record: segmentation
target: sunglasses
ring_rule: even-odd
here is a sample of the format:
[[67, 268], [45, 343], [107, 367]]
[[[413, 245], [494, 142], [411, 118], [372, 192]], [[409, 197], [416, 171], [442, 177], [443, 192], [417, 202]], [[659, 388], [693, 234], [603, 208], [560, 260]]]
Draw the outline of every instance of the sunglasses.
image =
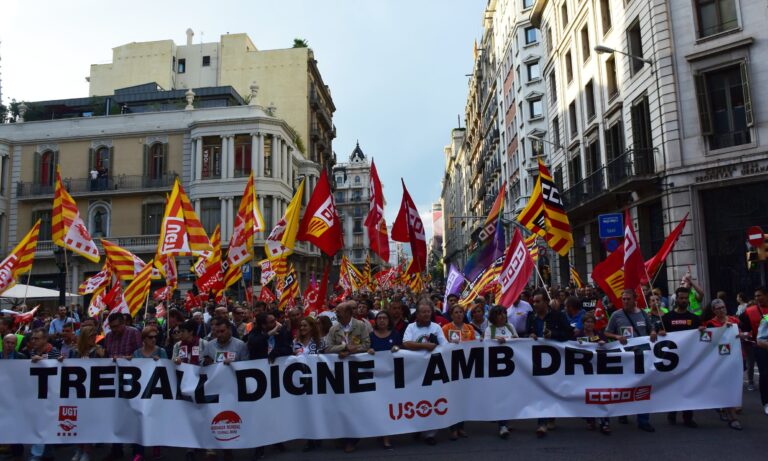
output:
[[157, 335], [149, 335], [145, 337], [148, 339], [157, 339]]

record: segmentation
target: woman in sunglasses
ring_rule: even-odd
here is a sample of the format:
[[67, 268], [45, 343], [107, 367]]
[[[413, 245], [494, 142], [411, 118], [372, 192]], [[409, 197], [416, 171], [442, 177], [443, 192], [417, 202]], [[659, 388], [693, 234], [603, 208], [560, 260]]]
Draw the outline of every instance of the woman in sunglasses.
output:
[[151, 358], [155, 360], [164, 359], [168, 358], [166, 351], [157, 345], [158, 337], [158, 332], [156, 328], [152, 327], [146, 327], [141, 331], [142, 346], [132, 353], [134, 358]]

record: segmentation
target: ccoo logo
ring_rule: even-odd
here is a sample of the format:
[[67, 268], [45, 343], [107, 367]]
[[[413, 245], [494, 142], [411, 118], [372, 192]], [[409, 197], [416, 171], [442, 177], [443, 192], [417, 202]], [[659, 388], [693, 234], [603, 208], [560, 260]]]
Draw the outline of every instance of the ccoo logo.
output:
[[425, 418], [433, 414], [440, 416], [445, 415], [448, 410], [448, 402], [446, 398], [440, 398], [432, 402], [427, 400], [423, 400], [416, 403], [412, 402], [401, 402], [396, 405], [389, 403], [389, 415], [392, 420], [399, 420], [403, 418], [410, 420], [416, 417]]

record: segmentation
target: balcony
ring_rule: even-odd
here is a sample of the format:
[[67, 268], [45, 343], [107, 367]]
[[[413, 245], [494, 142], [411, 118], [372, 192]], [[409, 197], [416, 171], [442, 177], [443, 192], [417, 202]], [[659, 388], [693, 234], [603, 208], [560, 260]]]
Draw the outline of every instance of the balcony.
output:
[[592, 215], [595, 210], [611, 211], [621, 207], [621, 198], [616, 194], [636, 192], [642, 197], [657, 192], [659, 179], [656, 174], [654, 159], [658, 149], [628, 149], [623, 154], [597, 170], [562, 193], [565, 208], [569, 215], [577, 215], [581, 214]]
[[[171, 189], [177, 176], [175, 172], [154, 179], [143, 175], [122, 175], [94, 180], [87, 178], [69, 178], [63, 179], [64, 186], [72, 196], [95, 195], [120, 195]], [[52, 197], [54, 193], [54, 186], [38, 184], [33, 182], [18, 182], [17, 187], [17, 196], [19, 200], [25, 200]]]
[[[152, 235], [147, 235], [120, 237], [107, 237], [107, 240], [134, 253], [154, 253], [157, 249], [159, 235], [154, 234]], [[55, 247], [52, 240], [42, 240], [38, 242], [36, 253], [36, 257], [53, 257], [53, 251]], [[101, 244], [101, 239], [94, 238], [94, 241], [99, 248], [100, 253], [103, 254], [103, 248]]]

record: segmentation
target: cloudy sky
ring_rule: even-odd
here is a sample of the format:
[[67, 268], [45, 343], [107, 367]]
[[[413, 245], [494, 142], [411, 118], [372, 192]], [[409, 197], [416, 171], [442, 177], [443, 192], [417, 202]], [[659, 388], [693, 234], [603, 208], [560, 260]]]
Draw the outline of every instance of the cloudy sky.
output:
[[259, 49], [290, 48], [295, 37], [306, 38], [315, 52], [323, 78], [331, 88], [337, 110], [333, 118], [338, 134], [333, 147], [340, 161], [345, 161], [358, 140], [367, 156], [375, 158], [386, 191], [388, 223], [393, 222], [401, 197], [400, 176], [404, 179], [424, 219], [426, 230], [431, 233], [430, 207], [439, 197], [444, 162], [442, 150], [449, 141], [451, 128], [457, 126], [457, 115], [463, 113], [474, 38], [480, 37], [485, 0], [355, 0], [156, 1], [134, 0], [130, 2], [80, 1], [1, 0], [0, 5], [0, 48], [3, 99], [6, 104], [12, 98], [29, 101], [87, 96], [89, 64], [111, 62], [111, 48], [134, 41], [173, 39], [179, 44], [185, 43], [185, 29], [193, 28], [196, 41], [217, 41], [221, 34], [247, 32]]

